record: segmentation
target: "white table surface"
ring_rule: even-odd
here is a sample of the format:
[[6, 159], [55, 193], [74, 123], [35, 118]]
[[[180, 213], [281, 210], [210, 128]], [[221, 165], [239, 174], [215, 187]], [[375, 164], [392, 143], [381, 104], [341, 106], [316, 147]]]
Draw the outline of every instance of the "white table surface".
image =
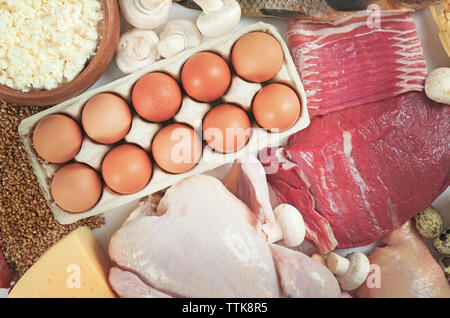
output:
[[[420, 39], [424, 48], [424, 55], [427, 61], [429, 71], [442, 66], [450, 66], [450, 60], [441, 45], [437, 33], [437, 27], [434, 22], [428, 9], [426, 8], [419, 11], [414, 14], [414, 19], [416, 23]], [[99, 229], [93, 230], [101, 246], [106, 250], [111, 236], [120, 226], [137, 204], [138, 200], [104, 213], [106, 224]], [[261, 21], [272, 24], [277, 27], [286, 40], [287, 21], [273, 18], [251, 18], [243, 17], [236, 29]], [[125, 76], [117, 67], [114, 60], [103, 75], [90, 89], [96, 88], [115, 80]], [[447, 227], [450, 223], [450, 187], [433, 204], [444, 216]], [[186, 18], [195, 21], [199, 11], [185, 8], [178, 4], [174, 4], [169, 19], [170, 20], [177, 18]], [[229, 164], [207, 173], [219, 178], [223, 177], [229, 169]], [[122, 19], [122, 33], [131, 27]], [[7, 296], [7, 290], [0, 288], [0, 298]], [[360, 250], [367, 251], [368, 248], [359, 248]], [[160, 31], [159, 27], [156, 31]]]

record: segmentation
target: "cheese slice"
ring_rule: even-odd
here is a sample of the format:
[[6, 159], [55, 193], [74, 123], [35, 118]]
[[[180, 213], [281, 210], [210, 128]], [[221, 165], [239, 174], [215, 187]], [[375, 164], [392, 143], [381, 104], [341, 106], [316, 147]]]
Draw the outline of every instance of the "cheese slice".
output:
[[109, 267], [109, 263], [108, 259], [96, 240], [96, 238], [88, 227], [84, 226], [73, 231], [53, 246], [43, 255], [39, 259], [22, 277], [13, 288], [8, 297], [17, 298], [94, 298], [115, 297], [114, 293], [108, 284], [107, 275]]

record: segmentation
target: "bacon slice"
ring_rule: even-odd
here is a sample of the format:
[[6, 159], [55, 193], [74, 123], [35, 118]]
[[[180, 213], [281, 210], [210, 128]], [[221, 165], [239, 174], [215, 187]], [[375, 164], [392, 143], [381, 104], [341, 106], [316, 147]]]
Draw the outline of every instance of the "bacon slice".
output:
[[371, 11], [364, 11], [357, 16], [346, 19], [333, 25], [315, 23], [302, 20], [295, 20], [291, 22], [288, 31], [288, 44], [293, 58], [302, 79], [308, 98], [308, 108], [311, 115], [320, 115], [386, 99], [411, 91], [423, 91], [427, 70], [422, 48], [411, 13], [400, 11], [390, 11], [381, 13], [379, 29]]

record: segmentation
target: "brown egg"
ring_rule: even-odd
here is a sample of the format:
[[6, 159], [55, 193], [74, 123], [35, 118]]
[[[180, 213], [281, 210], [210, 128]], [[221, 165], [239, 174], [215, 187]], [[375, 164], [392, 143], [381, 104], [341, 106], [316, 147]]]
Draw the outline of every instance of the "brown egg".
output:
[[104, 144], [111, 144], [117, 142], [126, 136], [131, 126], [131, 112], [125, 100], [116, 95], [108, 93], [103, 93], [95, 96], [87, 102], [83, 109], [81, 119], [83, 127], [87, 135], [95, 141]]
[[213, 108], [205, 117], [203, 124], [203, 136], [210, 147], [219, 152], [225, 153], [234, 152], [245, 146], [250, 136], [250, 121], [244, 110], [237, 106], [229, 104], [223, 104]]
[[76, 213], [83, 212], [93, 207], [98, 201], [102, 193], [102, 183], [96, 171], [87, 165], [79, 163], [73, 163], [64, 166], [56, 172], [52, 180], [51, 187], [51, 194], [57, 205], [64, 210], [69, 212]]
[[274, 77], [280, 71], [283, 61], [283, 52], [280, 43], [272, 36], [263, 32], [251, 32], [241, 37], [235, 44], [232, 50], [231, 58], [233, 66], [237, 74], [244, 79], [251, 82], [264, 82]]
[[133, 105], [137, 113], [143, 118], [152, 122], [162, 122], [171, 119], [178, 111], [181, 105], [182, 97], [181, 89], [178, 84], [173, 78], [166, 74], [158, 72], [154, 72], [143, 76], [135, 85], [132, 92], [132, 99]]
[[292, 127], [297, 121], [300, 115], [301, 105], [298, 96], [293, 89], [286, 85], [277, 83], [264, 86], [256, 95], [253, 102], [253, 113], [256, 120], [260, 126], [272, 132], [282, 132]]
[[182, 173], [190, 170], [197, 164], [201, 157], [202, 151], [202, 141], [192, 128], [182, 124], [171, 124], [161, 129], [156, 135], [152, 143], [152, 153], [155, 160], [159, 167], [171, 173]]
[[83, 136], [80, 128], [76, 121], [68, 116], [60, 114], [53, 114], [42, 119], [37, 125], [33, 133], [33, 146], [36, 151], [41, 157], [49, 162], [56, 163], [63, 163], [73, 159], [80, 150]]
[[132, 144], [123, 144], [113, 148], [105, 157], [102, 164], [102, 172], [103, 178], [108, 187], [114, 191], [123, 194], [129, 194], [137, 192], [144, 188], [149, 181], [152, 175], [152, 164], [148, 155], [144, 150], [137, 146]]
[[229, 86], [231, 79], [231, 75], [229, 67], [225, 60], [218, 55], [210, 52], [201, 52], [190, 57], [184, 65], [181, 72], [181, 78], [182, 84], [187, 94], [198, 101], [207, 102], [213, 101], [223, 96]]

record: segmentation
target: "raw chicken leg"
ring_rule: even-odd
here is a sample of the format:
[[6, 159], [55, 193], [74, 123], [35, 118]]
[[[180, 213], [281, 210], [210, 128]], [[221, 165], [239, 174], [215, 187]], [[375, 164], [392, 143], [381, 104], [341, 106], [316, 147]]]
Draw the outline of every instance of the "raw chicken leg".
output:
[[299, 298], [340, 298], [341, 294], [340, 287], [334, 275], [329, 271], [327, 267], [300, 252], [292, 250], [282, 246], [271, 244], [270, 247], [276, 266], [284, 295], [288, 297]]
[[[146, 284], [168, 295], [187, 297], [279, 297], [279, 289], [275, 267], [272, 256], [259, 222], [246, 206], [226, 189], [218, 179], [203, 175], [197, 175], [183, 180], [167, 190], [158, 207], [157, 214], [162, 216], [145, 215], [151, 208], [143, 206], [135, 212], [113, 236], [109, 246], [109, 254], [114, 262], [121, 268], [134, 273]], [[110, 278], [113, 287], [120, 283], [113, 274]], [[120, 294], [119, 287], [115, 291]]]
[[376, 264], [380, 266], [381, 271], [380, 275], [381, 281], [380, 288], [370, 288], [364, 283], [357, 291], [357, 297], [400, 298], [410, 298], [417, 297], [421, 298], [440, 297], [450, 298], [450, 287], [445, 276], [443, 271], [433, 257], [412, 225], [410, 220], [385, 238], [386, 247], [376, 248], [370, 253], [369, 258], [371, 264]]

